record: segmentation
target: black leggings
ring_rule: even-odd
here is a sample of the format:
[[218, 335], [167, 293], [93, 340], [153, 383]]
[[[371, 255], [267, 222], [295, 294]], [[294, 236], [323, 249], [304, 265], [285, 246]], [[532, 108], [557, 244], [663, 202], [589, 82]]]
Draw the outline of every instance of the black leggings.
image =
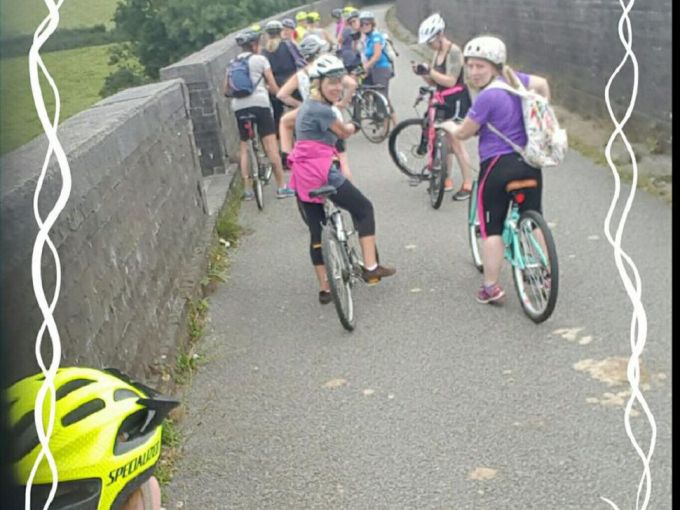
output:
[[510, 195], [504, 190], [508, 181], [532, 178], [538, 180], [538, 187], [524, 190], [525, 200], [519, 207], [520, 212], [527, 210], [535, 210], [542, 214], [542, 174], [541, 170], [528, 165], [518, 153], [511, 153], [486, 159], [481, 164], [478, 193], [478, 216], [481, 210], [483, 215], [480, 219], [483, 238], [494, 235], [501, 235], [510, 201]]
[[[358, 231], [359, 237], [363, 237], [375, 235], [375, 224], [373, 204], [348, 180], [347, 180], [337, 188], [337, 193], [329, 197], [336, 205], [348, 211], [351, 215]], [[314, 266], [324, 265], [321, 249], [321, 232], [322, 224], [325, 220], [324, 204], [301, 202], [306, 216], [311, 238], [310, 249], [310, 256]]]

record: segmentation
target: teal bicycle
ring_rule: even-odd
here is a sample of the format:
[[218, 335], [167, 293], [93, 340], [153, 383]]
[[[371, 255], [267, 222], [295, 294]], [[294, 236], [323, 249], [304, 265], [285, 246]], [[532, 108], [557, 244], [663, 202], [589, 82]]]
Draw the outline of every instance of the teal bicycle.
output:
[[[536, 323], [541, 323], [550, 317], [557, 301], [559, 277], [557, 253], [551, 231], [540, 213], [533, 210], [519, 211], [519, 206], [525, 199], [524, 190], [537, 187], [538, 183], [535, 179], [525, 179], [507, 182], [506, 191], [512, 198], [502, 234], [505, 247], [505, 257], [512, 266], [514, 284], [522, 307], [527, 316]], [[477, 199], [478, 181], [475, 181], [468, 207], [468, 236], [474, 265], [482, 273], [483, 267], [481, 252], [481, 231], [477, 208]]]

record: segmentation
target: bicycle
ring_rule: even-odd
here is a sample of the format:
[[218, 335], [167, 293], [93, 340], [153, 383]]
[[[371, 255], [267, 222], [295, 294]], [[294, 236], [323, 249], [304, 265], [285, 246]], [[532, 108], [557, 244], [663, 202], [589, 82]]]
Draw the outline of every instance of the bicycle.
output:
[[416, 100], [413, 106], [417, 113], [417, 106], [423, 101], [427, 100], [428, 107], [424, 115], [399, 122], [389, 136], [388, 147], [390, 156], [399, 170], [410, 178], [414, 186], [423, 181], [429, 181], [428, 193], [431, 205], [434, 209], [438, 209], [441, 205], [443, 199], [445, 182], [447, 175], [449, 148], [445, 130], [437, 126], [438, 122], [445, 120], [445, 99], [435, 87], [421, 86]]
[[380, 143], [388, 137], [390, 133], [392, 108], [388, 100], [379, 90], [386, 88], [382, 85], [367, 85], [363, 83], [366, 74], [362, 67], [359, 67], [351, 73], [358, 80], [358, 85], [351, 102], [351, 119], [359, 124], [360, 130], [369, 141], [373, 143]]
[[[505, 189], [511, 197], [509, 212], [506, 216], [502, 236], [505, 247], [504, 256], [512, 266], [513, 280], [521, 306], [528, 317], [536, 323], [541, 323], [550, 317], [554, 310], [558, 293], [559, 277], [557, 253], [551, 231], [540, 213], [533, 210], [526, 210], [520, 214], [519, 206], [525, 199], [524, 190], [537, 187], [538, 183], [535, 179], [523, 179], [508, 182]], [[474, 265], [481, 273], [483, 269], [481, 254], [481, 230], [477, 208], [478, 181], [475, 179], [468, 209], [468, 235]], [[537, 234], [539, 231], [544, 241], [545, 250]]]
[[[364, 281], [362, 277], [364, 266], [357, 230], [352, 220], [348, 218], [350, 214], [338, 207], [328, 198], [336, 192], [336, 188], [330, 185], [326, 185], [308, 192], [311, 198], [325, 197], [324, 208], [326, 220], [322, 226], [321, 247], [326, 273], [337, 314], [342, 325], [348, 331], [354, 330], [356, 323], [355, 313], [351, 290], [358, 280]], [[378, 255], [376, 246], [376, 259]]]
[[247, 115], [240, 118], [246, 121], [243, 123], [248, 134], [249, 142], [248, 155], [249, 153], [249, 175], [252, 181], [253, 190], [259, 211], [264, 209], [264, 201], [263, 186], [269, 184], [272, 174], [272, 164], [267, 157], [262, 148], [256, 125], [252, 124], [257, 117], [253, 115]]

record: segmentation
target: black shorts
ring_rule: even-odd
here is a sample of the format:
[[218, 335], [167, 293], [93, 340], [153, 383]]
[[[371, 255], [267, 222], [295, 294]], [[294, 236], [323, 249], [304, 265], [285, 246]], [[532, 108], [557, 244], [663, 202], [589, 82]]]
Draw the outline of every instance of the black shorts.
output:
[[542, 214], [542, 174], [541, 170], [528, 165], [518, 153], [512, 153], [486, 159], [481, 164], [477, 201], [477, 210], [483, 238], [494, 235], [501, 235], [508, 210], [510, 200], [510, 196], [505, 190], [506, 183], [513, 180], [534, 178], [539, 182], [537, 188], [525, 189], [525, 201], [519, 205], [520, 212], [527, 210], [535, 210]]
[[257, 130], [259, 134], [260, 138], [270, 135], [276, 134], [276, 129], [271, 108], [267, 107], [248, 107], [235, 112], [240, 136], [240, 140], [244, 142], [249, 140], [249, 133], [246, 127], [247, 122], [252, 122], [257, 125]]

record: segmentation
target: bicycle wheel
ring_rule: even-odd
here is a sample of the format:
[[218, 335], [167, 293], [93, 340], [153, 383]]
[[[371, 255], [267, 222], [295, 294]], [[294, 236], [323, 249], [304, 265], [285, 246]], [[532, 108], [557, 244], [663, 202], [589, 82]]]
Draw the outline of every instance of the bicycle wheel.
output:
[[352, 331], [355, 326], [355, 321], [353, 303], [351, 289], [351, 272], [345, 248], [337, 238], [331, 224], [326, 224], [322, 230], [322, 252], [326, 273], [337, 314], [342, 325], [347, 331]]
[[365, 137], [372, 143], [379, 143], [386, 139], [389, 135], [391, 118], [389, 104], [384, 95], [374, 90], [368, 89], [363, 92], [363, 106], [361, 109], [359, 118], [360, 128]]
[[421, 178], [423, 169], [426, 165], [427, 146], [421, 147], [421, 141], [423, 134], [423, 119], [413, 118], [399, 122], [389, 135], [388, 148], [390, 156], [395, 164], [401, 172], [411, 178]]
[[444, 186], [446, 177], [448, 149], [447, 145], [440, 132], [438, 132], [435, 144], [430, 175], [430, 185], [428, 189], [430, 197], [431, 204], [434, 209], [438, 209], [441, 205], [444, 194]]
[[468, 203], [468, 233], [469, 243], [472, 255], [473, 263], [479, 272], [483, 272], [483, 266], [481, 253], [481, 245], [482, 241], [480, 224], [477, 212], [477, 196], [478, 182], [474, 180], [470, 199]]
[[[555, 307], [558, 292], [559, 276], [557, 254], [553, 238], [550, 230], [542, 216], [536, 211], [529, 210], [522, 213], [518, 223], [515, 240], [518, 244], [522, 264], [513, 265], [513, 278], [520, 302], [525, 313], [536, 323], [540, 323], [549, 318]], [[538, 233], [542, 234], [545, 243], [546, 251], [542, 249], [537, 236]]]
[[264, 199], [262, 182], [259, 176], [260, 165], [252, 142], [249, 146], [250, 172], [252, 181], [252, 185], [257, 205], [259, 210], [263, 210], [264, 206]]

